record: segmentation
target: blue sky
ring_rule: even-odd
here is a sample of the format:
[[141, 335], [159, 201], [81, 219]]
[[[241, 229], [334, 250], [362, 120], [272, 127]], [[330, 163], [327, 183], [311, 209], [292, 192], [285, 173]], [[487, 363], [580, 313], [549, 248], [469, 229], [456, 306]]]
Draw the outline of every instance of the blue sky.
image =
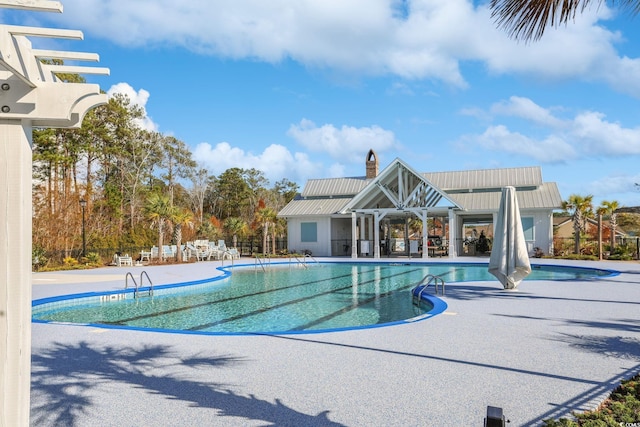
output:
[[640, 125], [640, 18], [597, 3], [566, 26], [549, 30], [540, 41], [527, 43], [510, 40], [492, 21], [486, 2], [426, 0], [254, 0], [238, 1], [193, 0], [186, 3], [166, 0], [63, 0], [64, 14], [0, 10], [4, 23], [83, 30], [84, 41], [33, 40], [34, 46], [99, 53], [101, 67], [111, 68], [110, 76], [86, 76], [110, 93], [123, 91], [147, 110], [145, 126], [176, 137], [190, 146], [196, 159], [215, 176], [231, 167], [261, 169], [273, 183], [285, 177], [302, 185], [309, 178], [364, 175], [367, 150], [375, 149], [382, 169], [398, 156], [419, 171], [426, 172], [540, 165], [544, 180], [557, 182], [564, 200], [572, 194], [593, 195], [596, 206], [603, 200], [615, 200], [626, 206], [640, 205]]

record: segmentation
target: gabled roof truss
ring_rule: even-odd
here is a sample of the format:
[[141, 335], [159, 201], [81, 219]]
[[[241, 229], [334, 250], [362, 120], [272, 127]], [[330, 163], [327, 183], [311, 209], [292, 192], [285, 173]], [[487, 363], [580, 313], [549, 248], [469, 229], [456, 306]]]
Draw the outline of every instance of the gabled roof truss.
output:
[[424, 209], [436, 207], [444, 198], [453, 207], [460, 207], [447, 196], [445, 192], [436, 187], [423, 176], [415, 171], [398, 158], [384, 170], [366, 187], [347, 204], [341, 212], [345, 213], [351, 210], [369, 210], [373, 209], [404, 210]]

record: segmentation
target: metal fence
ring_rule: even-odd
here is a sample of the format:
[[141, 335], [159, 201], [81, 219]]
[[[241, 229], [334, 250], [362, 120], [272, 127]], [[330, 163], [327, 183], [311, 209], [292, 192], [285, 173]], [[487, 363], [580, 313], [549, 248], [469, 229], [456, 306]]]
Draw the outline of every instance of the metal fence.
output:
[[[149, 251], [151, 247], [123, 246], [118, 248], [101, 248], [87, 247], [85, 256], [94, 253], [98, 254], [102, 261], [106, 264], [110, 263], [115, 254], [127, 254], [131, 255], [134, 261], [140, 258], [141, 251]], [[242, 256], [249, 257], [263, 253], [263, 244], [262, 239], [254, 239], [250, 240], [238, 240], [236, 246]], [[59, 265], [64, 263], [64, 259], [68, 257], [79, 260], [82, 256], [82, 248], [77, 249], [52, 251], [45, 254], [49, 264]], [[269, 253], [275, 252], [280, 253], [287, 250], [287, 239], [277, 239], [274, 241], [269, 240], [267, 244]], [[233, 247], [233, 242], [226, 242], [227, 247]]]
[[[618, 238], [615, 243], [613, 252], [609, 241], [602, 241], [602, 252], [603, 258], [607, 258], [613, 255], [617, 254], [630, 256], [634, 259], [640, 259], [640, 237], [632, 236], [630, 237]], [[566, 256], [575, 253], [575, 241], [573, 237], [559, 238], [561, 237], [554, 237], [554, 256]], [[581, 238], [580, 243], [580, 254], [587, 255], [599, 256], [599, 243], [597, 239], [587, 238]]]

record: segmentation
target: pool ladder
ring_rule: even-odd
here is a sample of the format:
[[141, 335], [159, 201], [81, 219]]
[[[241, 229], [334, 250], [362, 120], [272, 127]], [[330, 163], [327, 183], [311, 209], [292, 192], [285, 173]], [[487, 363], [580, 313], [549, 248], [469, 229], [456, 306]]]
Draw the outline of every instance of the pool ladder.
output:
[[412, 291], [413, 299], [414, 304], [419, 304], [422, 300], [422, 294], [426, 291], [430, 284], [434, 285], [436, 296], [438, 293], [438, 288], [440, 287], [441, 292], [444, 297], [445, 291], [445, 281], [440, 276], [429, 274], [424, 277]]
[[[140, 285], [136, 281], [131, 272], [128, 272], [125, 277], [125, 289], [129, 288], [128, 287], [128, 281], [130, 277], [134, 285], [134, 298], [136, 299], [142, 296], [149, 296], [149, 297], [153, 296], [153, 284], [146, 271], [142, 271], [140, 275]], [[141, 295], [142, 290], [141, 292], [140, 288], [142, 287], [144, 277], [146, 277], [149, 283], [148, 289], [144, 291], [147, 295]]]
[[271, 258], [269, 257], [261, 258], [257, 255], [256, 254], [255, 261], [255, 269], [257, 270], [258, 265], [263, 269], [261, 270], [266, 271], [266, 266], [267, 262], [270, 266]]
[[309, 259], [318, 264], [319, 264], [319, 261], [314, 258], [309, 254], [305, 254], [302, 260], [296, 256], [290, 256], [290, 266], [295, 258], [295, 261], [304, 268], [308, 268], [307, 261], [307, 259]]

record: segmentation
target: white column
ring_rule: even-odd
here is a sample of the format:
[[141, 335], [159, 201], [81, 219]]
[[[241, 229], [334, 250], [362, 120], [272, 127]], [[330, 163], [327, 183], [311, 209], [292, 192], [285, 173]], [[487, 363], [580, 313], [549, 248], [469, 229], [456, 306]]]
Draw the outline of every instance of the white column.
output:
[[449, 209], [448, 213], [449, 217], [449, 225], [448, 248], [449, 258], [454, 258], [458, 256], [457, 249], [457, 229], [458, 231], [457, 217], [454, 212], [453, 209]]
[[[366, 224], [366, 219], [365, 215], [361, 213], [360, 220], [360, 234], [359, 232], [360, 238], [360, 242], [366, 239], [366, 233], [367, 229]], [[364, 253], [362, 251], [362, 243], [359, 244], [358, 250], [360, 250], [360, 253]]]
[[428, 247], [428, 225], [427, 221], [428, 217], [427, 210], [425, 210], [421, 212], [422, 230], [422, 246], [423, 250], [422, 254], [422, 258], [427, 258], [429, 257], [428, 252], [429, 252]]
[[353, 258], [357, 258], [357, 245], [358, 241], [357, 232], [357, 216], [355, 211], [351, 212], [352, 218], [352, 238], [351, 253], [352, 251], [351, 257]]
[[548, 214], [548, 225], [547, 223], [548, 229], [548, 254], [552, 255], [554, 254], [554, 250], [553, 229], [553, 216], [552, 214]]
[[0, 120], [0, 329], [0, 393], [3, 397], [0, 409], [0, 426], [28, 426], [30, 405], [31, 329], [31, 308], [32, 282], [31, 278], [32, 226], [32, 172], [31, 125], [24, 125], [18, 120]]
[[373, 219], [374, 225], [373, 231], [374, 247], [374, 258], [379, 260], [380, 256], [380, 249], [379, 216], [379, 212], [375, 210]]

